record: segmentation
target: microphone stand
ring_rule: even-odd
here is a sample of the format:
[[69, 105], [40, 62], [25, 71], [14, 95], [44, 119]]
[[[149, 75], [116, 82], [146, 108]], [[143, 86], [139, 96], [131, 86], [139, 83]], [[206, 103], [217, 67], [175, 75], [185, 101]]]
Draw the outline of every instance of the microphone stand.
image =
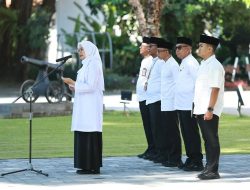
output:
[[37, 170], [33, 168], [32, 161], [32, 120], [33, 116], [32, 107], [32, 101], [33, 89], [31, 89], [37, 86], [37, 85], [55, 71], [64, 64], [67, 60], [68, 59], [66, 59], [62, 61], [57, 67], [52, 70], [46, 75], [42, 78], [36, 83], [30, 87], [28, 89], [15, 100], [11, 103], [14, 103], [23, 96], [23, 94], [28, 94], [29, 100], [30, 98], [29, 105], [29, 159], [28, 168], [14, 171], [5, 173], [2, 173], [1, 176], [6, 176], [4, 175], [12, 174], [25, 171], [33, 171], [39, 174], [41, 174], [48, 177], [48, 175], [47, 173], [43, 173], [42, 170]]

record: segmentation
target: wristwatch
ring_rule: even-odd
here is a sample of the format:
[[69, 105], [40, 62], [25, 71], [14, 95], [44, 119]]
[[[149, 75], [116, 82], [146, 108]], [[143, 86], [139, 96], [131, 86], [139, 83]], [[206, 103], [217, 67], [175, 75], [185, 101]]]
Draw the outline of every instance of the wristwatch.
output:
[[214, 109], [212, 107], [208, 107], [207, 110], [209, 112], [213, 112]]

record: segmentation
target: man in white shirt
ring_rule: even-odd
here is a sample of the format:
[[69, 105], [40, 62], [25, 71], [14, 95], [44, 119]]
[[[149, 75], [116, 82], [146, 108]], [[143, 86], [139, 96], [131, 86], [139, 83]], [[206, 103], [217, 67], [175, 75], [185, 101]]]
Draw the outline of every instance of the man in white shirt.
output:
[[152, 57], [149, 53], [149, 48], [150, 38], [148, 37], [143, 37], [143, 40], [140, 47], [140, 53], [143, 57], [140, 68], [139, 75], [136, 86], [136, 90], [137, 98], [139, 102], [139, 106], [145, 134], [147, 142], [147, 148], [144, 153], [138, 155], [139, 158], [147, 158], [149, 155], [154, 153], [155, 149], [155, 144], [153, 139], [152, 130], [150, 126], [150, 122], [149, 111], [148, 107], [146, 104], [146, 98], [145, 83], [146, 83], [148, 79], [149, 73], [152, 63]]
[[175, 91], [176, 80], [178, 75], [179, 70], [179, 66], [175, 59], [172, 56], [173, 44], [162, 39], [158, 45], [158, 58], [162, 61], [161, 78], [161, 120], [162, 124], [161, 133], [160, 140], [161, 138], [161, 152], [163, 152], [164, 157], [158, 161], [164, 166], [169, 167], [182, 167], [181, 154], [181, 142], [180, 133], [178, 125], [178, 120], [177, 113], [174, 107]]
[[158, 60], [157, 53], [157, 48], [160, 38], [156, 37], [150, 37], [150, 55], [153, 57], [151, 69], [150, 68], [148, 79], [145, 86], [146, 94], [146, 105], [148, 106], [149, 110], [150, 126], [152, 130], [153, 138], [155, 145], [156, 152], [152, 155], [150, 155], [147, 159], [154, 161], [158, 159], [158, 157], [162, 156], [160, 151], [161, 143], [159, 136], [160, 136], [161, 132], [161, 99], [160, 95], [161, 81], [161, 64], [162, 62]]
[[219, 39], [209, 36], [201, 35], [199, 44], [198, 55], [203, 59], [200, 66], [197, 77], [195, 85], [194, 105], [194, 114], [196, 115], [198, 123], [200, 127], [205, 144], [206, 158], [206, 165], [204, 170], [198, 176], [198, 178], [203, 180], [212, 179], [217, 179], [221, 177], [218, 172], [220, 151], [220, 146], [218, 134], [218, 130], [219, 118], [222, 112], [223, 107], [224, 87], [224, 78], [225, 72], [223, 67], [219, 61], [215, 57], [214, 53], [219, 43]]
[[199, 65], [198, 61], [192, 56], [192, 39], [185, 37], [177, 37], [176, 52], [177, 57], [182, 60], [181, 61], [179, 72], [176, 83], [175, 97], [175, 101], [174, 106], [178, 113], [179, 123], [180, 121], [180, 126], [185, 147], [186, 153], [187, 158], [184, 164], [183, 171], [202, 171], [204, 167], [202, 161], [203, 158], [201, 146], [201, 140], [198, 125], [196, 120], [191, 113], [194, 95], [194, 88]]

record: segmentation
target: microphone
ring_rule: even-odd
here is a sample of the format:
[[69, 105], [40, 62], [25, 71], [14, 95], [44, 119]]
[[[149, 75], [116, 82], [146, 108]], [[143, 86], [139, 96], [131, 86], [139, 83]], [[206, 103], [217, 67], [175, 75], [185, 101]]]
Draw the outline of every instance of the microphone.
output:
[[55, 62], [66, 61], [71, 58], [72, 58], [72, 55], [70, 55], [68, 56], [63, 57], [55, 60], [57, 61]]

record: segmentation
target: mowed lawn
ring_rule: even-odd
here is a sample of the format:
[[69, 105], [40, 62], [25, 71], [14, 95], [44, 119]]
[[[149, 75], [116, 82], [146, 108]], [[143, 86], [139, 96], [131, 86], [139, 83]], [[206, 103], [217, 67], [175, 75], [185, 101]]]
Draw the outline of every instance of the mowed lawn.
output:
[[[146, 142], [139, 112], [133, 112], [128, 116], [124, 115], [123, 112], [113, 112], [109, 111], [104, 113], [103, 134], [103, 156], [133, 156], [143, 152], [146, 147]], [[70, 130], [71, 120], [71, 116], [63, 116], [61, 117], [43, 117], [33, 118], [32, 129], [32, 157], [35, 158], [62, 157], [73, 157], [73, 134]], [[0, 119], [0, 159], [13, 158], [27, 158], [29, 154], [29, 121], [26, 117], [22, 119]], [[222, 115], [220, 122], [219, 134], [221, 143], [221, 150], [222, 154], [250, 154], [250, 117], [242, 117], [227, 115]]]

